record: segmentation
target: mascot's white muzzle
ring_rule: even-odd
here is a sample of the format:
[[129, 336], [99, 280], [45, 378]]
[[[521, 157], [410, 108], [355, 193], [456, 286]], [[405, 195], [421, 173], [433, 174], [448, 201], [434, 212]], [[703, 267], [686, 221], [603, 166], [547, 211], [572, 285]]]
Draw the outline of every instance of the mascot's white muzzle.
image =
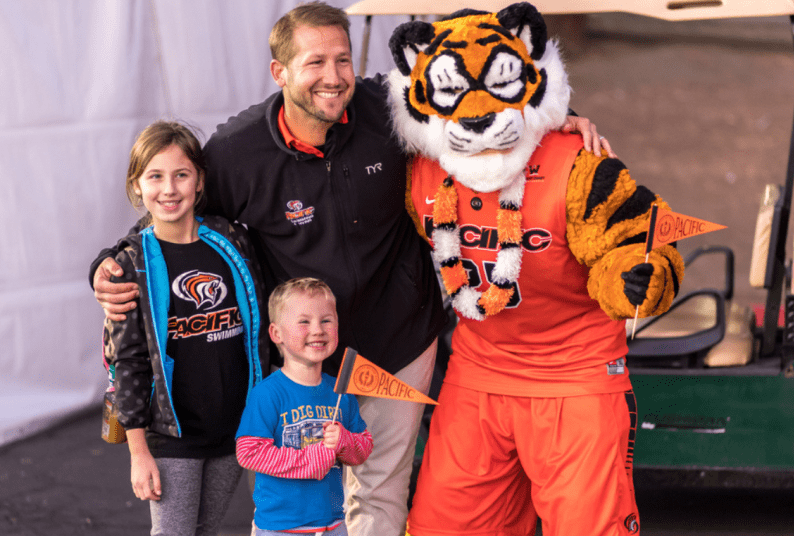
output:
[[517, 180], [522, 180], [524, 168], [537, 144], [536, 137], [526, 135], [526, 127], [523, 114], [517, 109], [507, 109], [486, 119], [468, 120], [464, 119], [459, 122], [447, 121], [444, 128], [445, 143], [451, 150], [443, 152], [439, 158], [440, 165], [460, 182], [471, 189], [481, 192], [491, 192], [503, 189]]
[[466, 118], [460, 118], [458, 122], [448, 121], [444, 130], [445, 142], [451, 152], [461, 155], [472, 155], [489, 150], [502, 151], [511, 149], [517, 145], [523, 135], [524, 125], [522, 113], [516, 109], [508, 109], [500, 113], [490, 113], [482, 117]]

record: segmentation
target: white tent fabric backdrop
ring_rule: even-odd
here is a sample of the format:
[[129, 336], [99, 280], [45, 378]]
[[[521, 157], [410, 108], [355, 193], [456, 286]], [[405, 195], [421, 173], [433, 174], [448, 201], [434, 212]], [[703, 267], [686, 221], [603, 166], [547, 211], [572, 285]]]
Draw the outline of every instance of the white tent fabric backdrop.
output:
[[[101, 360], [102, 313], [88, 285], [87, 268], [100, 249], [114, 243], [138, 218], [125, 197], [123, 185], [129, 150], [138, 131], [157, 118], [177, 118], [201, 128], [206, 140], [218, 124], [278, 89], [269, 73], [270, 54], [267, 42], [272, 23], [299, 2], [293, 0], [41, 0], [35, 2], [0, 0], [0, 201], [0, 409], [0, 446], [21, 439], [101, 400], [107, 382]], [[367, 73], [383, 72], [393, 67], [386, 43], [394, 27], [406, 17], [377, 17], [373, 24]], [[364, 24], [364, 17], [351, 17], [351, 35], [357, 72]], [[331, 5], [344, 8], [353, 0], [328, 0]]]

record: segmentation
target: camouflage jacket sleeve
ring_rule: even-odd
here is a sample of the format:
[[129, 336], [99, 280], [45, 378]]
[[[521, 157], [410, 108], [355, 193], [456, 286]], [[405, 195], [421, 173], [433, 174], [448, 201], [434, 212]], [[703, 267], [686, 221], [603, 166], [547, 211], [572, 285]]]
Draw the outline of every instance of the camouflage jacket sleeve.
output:
[[[126, 314], [126, 319], [122, 321], [113, 321], [106, 318], [104, 325], [104, 352], [106, 361], [115, 368], [115, 380], [116, 402], [119, 412], [119, 422], [126, 429], [142, 428], [147, 426], [152, 418], [148, 408], [152, 385], [152, 369], [140, 301], [136, 297], [137, 307]], [[115, 258], [124, 271], [124, 275], [117, 281], [135, 281], [136, 270], [130, 257], [130, 247], [119, 252]]]
[[[670, 208], [663, 200], [645, 187], [637, 185], [621, 161], [603, 156], [597, 156], [582, 150], [577, 157], [569, 178], [566, 198], [567, 236], [570, 248], [577, 260], [590, 268], [588, 291], [591, 297], [599, 302], [602, 309], [614, 320], [634, 317], [635, 307], [626, 298], [621, 274], [645, 262], [645, 244], [651, 207], [655, 202], [661, 208]], [[651, 252], [648, 261], [654, 269], [645, 300], [639, 307], [640, 318], [660, 314], [669, 309], [684, 275], [683, 260], [673, 245], [665, 245]]]

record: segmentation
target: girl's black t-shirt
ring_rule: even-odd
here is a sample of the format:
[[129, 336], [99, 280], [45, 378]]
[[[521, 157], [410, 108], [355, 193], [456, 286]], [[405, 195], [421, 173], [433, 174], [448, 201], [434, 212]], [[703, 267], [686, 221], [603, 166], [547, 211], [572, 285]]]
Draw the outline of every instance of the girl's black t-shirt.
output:
[[173, 370], [171, 394], [175, 413], [181, 427], [181, 437], [177, 438], [147, 431], [147, 442], [154, 457], [204, 458], [233, 454], [235, 450], [235, 435], [245, 403], [248, 387], [249, 367], [244, 346], [244, 328], [236, 297], [232, 272], [227, 264], [211, 246], [200, 240], [187, 244], [176, 244], [159, 240], [170, 280], [170, 301], [168, 315], [168, 339], [166, 353], [173, 361]]

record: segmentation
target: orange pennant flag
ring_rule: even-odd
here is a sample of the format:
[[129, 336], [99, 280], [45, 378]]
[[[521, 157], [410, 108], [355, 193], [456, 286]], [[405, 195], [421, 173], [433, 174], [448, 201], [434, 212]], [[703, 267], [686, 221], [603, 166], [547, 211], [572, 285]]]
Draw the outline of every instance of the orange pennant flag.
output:
[[438, 403], [395, 377], [357, 353], [357, 351], [348, 347], [345, 352], [339, 374], [333, 392], [340, 394], [348, 393], [374, 397], [385, 398], [438, 405]]
[[[649, 225], [648, 252], [660, 246], [694, 236], [727, 228], [725, 226], [659, 208], [654, 220], [653, 213]], [[656, 204], [653, 209], [657, 209]]]

